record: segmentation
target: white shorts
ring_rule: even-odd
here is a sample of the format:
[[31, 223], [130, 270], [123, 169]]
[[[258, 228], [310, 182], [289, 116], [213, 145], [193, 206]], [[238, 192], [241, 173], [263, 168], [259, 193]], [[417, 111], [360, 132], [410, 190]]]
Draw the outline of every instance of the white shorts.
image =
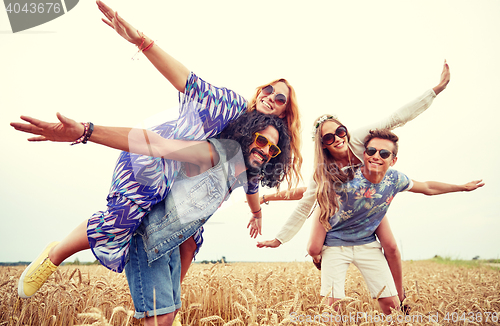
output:
[[321, 296], [327, 296], [340, 299], [345, 297], [345, 286], [346, 272], [351, 262], [361, 271], [372, 297], [376, 298], [380, 291], [385, 287], [384, 291], [381, 293], [380, 298], [390, 297], [398, 295], [394, 281], [387, 262], [382, 250], [381, 244], [377, 241], [375, 241], [364, 245], [331, 247], [324, 246], [322, 252], [321, 287]]

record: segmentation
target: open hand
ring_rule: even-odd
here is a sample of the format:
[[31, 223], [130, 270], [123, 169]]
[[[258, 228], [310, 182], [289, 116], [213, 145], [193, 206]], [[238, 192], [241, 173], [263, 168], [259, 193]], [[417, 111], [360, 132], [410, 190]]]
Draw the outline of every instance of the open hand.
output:
[[437, 95], [445, 89], [450, 81], [450, 71], [449, 66], [445, 60], [442, 72], [441, 77], [439, 84], [435, 87], [433, 89], [436, 95]]
[[482, 183], [482, 178], [481, 180], [477, 180], [473, 181], [470, 182], [465, 184], [464, 187], [465, 187], [464, 191], [472, 191], [484, 186], [485, 185], [483, 181]]
[[43, 141], [66, 142], [73, 142], [82, 136], [84, 132], [84, 126], [80, 123], [65, 117], [61, 113], [56, 114], [60, 122], [58, 123], [50, 123], [26, 116], [21, 116], [20, 118], [29, 123], [20, 123], [14, 122], [9, 124], [16, 129], [16, 130], [37, 135], [37, 137], [28, 138], [28, 141]]
[[275, 239], [273, 240], [269, 240], [265, 241], [257, 242], [257, 247], [260, 248], [276, 248], [280, 246], [281, 244], [281, 242], [279, 240]]
[[251, 238], [256, 238], [258, 234], [262, 235], [261, 231], [262, 225], [262, 217], [260, 218], [255, 218], [252, 216], [247, 226], [247, 228], [250, 228], [250, 234]]
[[141, 36], [136, 29], [121, 17], [108, 6], [101, 1], [97, 0], [96, 3], [100, 11], [105, 15], [106, 19], [102, 18], [102, 21], [115, 30], [118, 34], [131, 43], [135, 44], [136, 46], [140, 46], [142, 40]]

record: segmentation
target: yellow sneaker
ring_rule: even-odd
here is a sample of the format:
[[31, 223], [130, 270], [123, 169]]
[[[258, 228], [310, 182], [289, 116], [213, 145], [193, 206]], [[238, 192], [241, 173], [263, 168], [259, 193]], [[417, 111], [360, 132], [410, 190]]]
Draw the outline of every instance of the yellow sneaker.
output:
[[172, 326], [182, 326], [181, 322], [180, 321], [180, 315], [181, 314], [177, 313], [172, 324]]
[[58, 266], [54, 265], [50, 260], [48, 256], [49, 250], [60, 242], [51, 242], [43, 251], [24, 271], [19, 280], [18, 287], [18, 295], [22, 298], [28, 298], [34, 295], [46, 281], [51, 274], [56, 270]]

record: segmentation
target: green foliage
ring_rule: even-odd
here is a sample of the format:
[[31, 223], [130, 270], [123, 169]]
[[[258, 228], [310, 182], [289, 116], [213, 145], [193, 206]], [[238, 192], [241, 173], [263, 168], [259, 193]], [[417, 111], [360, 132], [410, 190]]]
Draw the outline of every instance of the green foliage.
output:
[[463, 267], [474, 268], [485, 267], [489, 267], [493, 269], [500, 269], [500, 266], [494, 266], [494, 264], [500, 264], [500, 259], [491, 259], [485, 260], [479, 259], [479, 255], [470, 260], [453, 259], [450, 257], [443, 257], [436, 255], [430, 260], [437, 263], [449, 265], [454, 265]]
[[100, 265], [99, 261], [97, 260], [96, 260], [93, 262], [80, 262], [78, 258], [76, 258], [74, 262], [66, 262], [62, 265], [70, 265], [79, 266], [96, 265]]
[[198, 263], [203, 264], [211, 264], [209, 263], [213, 264], [222, 263], [227, 263], [226, 257], [224, 256], [222, 256], [222, 258], [218, 260], [214, 260], [208, 261], [209, 260], [204, 260]]

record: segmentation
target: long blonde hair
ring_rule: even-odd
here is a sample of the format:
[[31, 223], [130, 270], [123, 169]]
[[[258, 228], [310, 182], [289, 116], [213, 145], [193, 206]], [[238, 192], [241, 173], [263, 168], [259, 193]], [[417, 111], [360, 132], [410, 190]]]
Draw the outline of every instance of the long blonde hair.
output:
[[[347, 174], [338, 165], [336, 161], [327, 148], [323, 148], [322, 143], [322, 127], [324, 123], [330, 121], [342, 125], [342, 124], [336, 117], [329, 115], [322, 115], [316, 120], [313, 127], [314, 151], [314, 163], [315, 169], [313, 177], [317, 185], [316, 194], [316, 199], [320, 208], [320, 213], [319, 220], [326, 230], [330, 230], [331, 226], [328, 220], [338, 211], [338, 200], [336, 190], [344, 183], [352, 178], [352, 169], [349, 169]], [[347, 131], [347, 139], [350, 140], [350, 135]]]
[[257, 99], [263, 88], [281, 81], [286, 84], [289, 90], [288, 101], [286, 105], [284, 118], [290, 138], [291, 153], [292, 151], [291, 167], [285, 178], [288, 184], [288, 190], [297, 186], [299, 181], [302, 177], [300, 171], [303, 160], [300, 150], [301, 146], [301, 126], [298, 105], [295, 90], [286, 79], [282, 78], [258, 87], [254, 95], [248, 102], [248, 112], [252, 111], [256, 109]]

